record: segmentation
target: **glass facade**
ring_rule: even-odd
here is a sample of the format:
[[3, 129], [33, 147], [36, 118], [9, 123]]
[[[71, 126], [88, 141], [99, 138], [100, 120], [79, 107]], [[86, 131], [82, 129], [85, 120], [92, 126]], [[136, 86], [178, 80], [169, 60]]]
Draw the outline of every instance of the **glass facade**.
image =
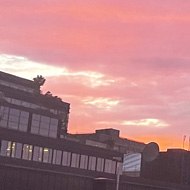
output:
[[52, 118], [46, 116], [42, 116], [38, 114], [33, 114], [32, 117], [31, 132], [32, 134], [36, 134], [44, 136], [48, 136], [49, 137], [55, 138], [57, 137], [58, 123], [58, 119]]
[[[29, 112], [18, 109], [11, 108], [4, 106], [0, 106], [0, 114], [1, 118], [0, 123], [0, 127], [7, 128], [24, 132], [27, 132], [29, 125]], [[43, 136], [52, 137], [50, 138], [55, 138], [57, 137], [58, 125], [58, 119], [50, 117], [37, 114], [32, 114], [31, 133]]]
[[81, 154], [59, 150], [47, 148], [48, 147], [42, 147], [16, 142], [1, 140], [0, 152], [0, 156], [10, 157], [32, 161], [47, 163], [52, 164], [78, 168], [107, 173], [115, 174], [116, 172], [116, 166], [117, 168], [119, 164], [121, 169], [122, 171], [122, 163], [111, 160], [98, 157]]
[[28, 127], [29, 113], [29, 112], [18, 110], [20, 109], [15, 109], [3, 106], [0, 106], [0, 113], [1, 117], [0, 126], [6, 128], [22, 131], [26, 132]]

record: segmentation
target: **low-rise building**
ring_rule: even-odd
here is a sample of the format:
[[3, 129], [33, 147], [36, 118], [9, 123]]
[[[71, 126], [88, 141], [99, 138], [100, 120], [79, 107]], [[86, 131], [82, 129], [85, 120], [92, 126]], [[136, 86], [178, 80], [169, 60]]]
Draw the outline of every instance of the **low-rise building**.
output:
[[120, 131], [115, 129], [109, 128], [107, 129], [100, 129], [95, 131], [95, 133], [87, 134], [77, 134], [69, 135], [69, 138], [77, 139], [80, 143], [88, 145], [93, 146], [99, 147], [116, 151], [120, 152], [124, 154], [138, 153], [142, 152], [145, 146], [145, 144], [141, 142], [133, 141], [135, 140], [130, 140], [126, 138], [121, 138], [119, 135]]

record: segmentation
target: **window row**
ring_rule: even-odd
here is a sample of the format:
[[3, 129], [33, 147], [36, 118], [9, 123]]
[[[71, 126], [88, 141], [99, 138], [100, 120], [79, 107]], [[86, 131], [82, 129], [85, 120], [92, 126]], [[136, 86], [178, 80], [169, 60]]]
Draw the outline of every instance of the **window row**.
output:
[[1, 127], [13, 129], [26, 132], [27, 131], [29, 116], [29, 112], [23, 111], [17, 109], [9, 108], [4, 106], [0, 106], [0, 114], [1, 118], [0, 125]]
[[21, 106], [34, 109], [41, 109], [50, 111], [52, 113], [57, 115], [58, 113], [58, 111], [54, 109], [50, 109], [46, 107], [37, 105], [38, 104], [35, 104], [28, 102], [13, 98], [7, 97], [5, 97], [5, 100], [10, 103], [12, 104]]
[[34, 91], [34, 89], [30, 88], [17, 84], [9, 82], [2, 80], [0, 80], [0, 84], [6, 86], [16, 89], [21, 90], [27, 92], [33, 93]]
[[53, 164], [71, 167], [76, 168], [84, 169], [101, 172], [110, 173], [115, 174], [118, 167], [122, 169], [122, 163], [111, 160], [98, 157], [81, 154], [79, 154], [71, 152], [52, 149], [44, 147], [35, 146], [27, 144], [23, 144], [21, 143], [2, 140], [1, 143], [0, 155], [15, 158], [40, 162]]
[[42, 116], [38, 114], [33, 114], [32, 117], [31, 129], [31, 133], [36, 134], [38, 134], [44, 136], [48, 136], [54, 138], [58, 137], [57, 136], [58, 124], [58, 119], [52, 118], [46, 116]]
[[[2, 127], [17, 130], [25, 132], [28, 130], [29, 120], [29, 112], [18, 110], [20, 109], [16, 109], [3, 106], [0, 106], [0, 114], [1, 118], [0, 123], [0, 127]], [[32, 116], [31, 131], [29, 131], [33, 134], [38, 134], [38, 135], [50, 137], [55, 138], [57, 137], [58, 123], [58, 119], [45, 116], [42, 116], [37, 114], [33, 114]]]

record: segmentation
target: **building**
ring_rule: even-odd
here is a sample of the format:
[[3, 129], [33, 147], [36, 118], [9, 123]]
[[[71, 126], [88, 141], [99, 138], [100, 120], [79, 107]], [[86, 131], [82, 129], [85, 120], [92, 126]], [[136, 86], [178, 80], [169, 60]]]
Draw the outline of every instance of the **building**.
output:
[[43, 136], [47, 136], [53, 138], [62, 138], [66, 133], [68, 125], [68, 117], [70, 104], [63, 101], [57, 97], [53, 97], [49, 92], [44, 95], [40, 93], [40, 84], [36, 82], [20, 78], [6, 73], [0, 72], [0, 92], [1, 96], [0, 101], [1, 101], [0, 108], [0, 119], [1, 117], [0, 126], [5, 128], [19, 131]]
[[[97, 187], [100, 187], [100, 183], [106, 186], [104, 190], [109, 189], [115, 189], [116, 185], [116, 175], [122, 173], [123, 152], [119, 149], [109, 148], [102, 148], [98, 146], [92, 147], [91, 144], [84, 144], [73, 141], [67, 133], [69, 109], [70, 105], [59, 98], [54, 96], [49, 92], [45, 94], [40, 94], [40, 87], [44, 79], [40, 76], [31, 81], [2, 72], [0, 72], [0, 163], [0, 190], [60, 190], [64, 189], [69, 190], [97, 190]], [[130, 178], [125, 176], [121, 176], [120, 181], [120, 190], [129, 189], [135, 189], [142, 190], [146, 189], [153, 190], [187, 190], [187, 187], [163, 182], [156, 182], [149, 180], [138, 178]], [[117, 130], [103, 130], [107, 134], [109, 141], [114, 139], [114, 145], [119, 145], [119, 134]], [[101, 130], [96, 132], [102, 134]], [[111, 138], [109, 138], [109, 133], [111, 133]]]
[[142, 159], [141, 173], [141, 177], [156, 180], [168, 182], [182, 184], [190, 185], [190, 152], [182, 149], [169, 149], [165, 152], [160, 152], [158, 156], [155, 160], [151, 161], [146, 161]]
[[[40, 85], [34, 81], [31, 81], [2, 72], [0, 72], [0, 95], [1, 93], [0, 103], [0, 164], [4, 166], [8, 164], [11, 167], [29, 168], [30, 170], [35, 169], [47, 169], [56, 172], [63, 172], [69, 174], [77, 174], [94, 177], [111, 177], [113, 178], [117, 171], [117, 167], [122, 169], [122, 154], [116, 151], [106, 150], [96, 147], [95, 146], [91, 152], [91, 146], [83, 145], [65, 138], [67, 132], [69, 108], [70, 107], [69, 103], [63, 102], [59, 97], [54, 97], [51, 93], [41, 94], [40, 91]], [[40, 75], [38, 78], [43, 79]], [[121, 158], [118, 160], [114, 158]]]
[[77, 134], [71, 135], [68, 137], [76, 139], [83, 144], [89, 145], [92, 146], [99, 147], [116, 151], [120, 152], [124, 154], [138, 153], [142, 152], [146, 144], [132, 140], [130, 140], [126, 138], [121, 138], [119, 135], [120, 131], [115, 129], [109, 128], [107, 129], [100, 129], [95, 131], [95, 133], [87, 134]]

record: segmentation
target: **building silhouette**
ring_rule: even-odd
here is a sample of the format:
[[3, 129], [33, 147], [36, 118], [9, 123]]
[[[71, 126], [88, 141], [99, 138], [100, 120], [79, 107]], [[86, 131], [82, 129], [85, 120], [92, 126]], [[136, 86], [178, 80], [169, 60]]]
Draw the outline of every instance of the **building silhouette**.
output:
[[[62, 101], [59, 97], [53, 96], [49, 91], [45, 94], [40, 94], [40, 86], [43, 79], [40, 75], [38, 79], [32, 81], [2, 72], [0, 72], [0, 190], [92, 190], [111, 190], [116, 188], [116, 175], [122, 174], [122, 164], [124, 152], [114, 148], [120, 140], [118, 131], [113, 129], [97, 130], [96, 134], [106, 134], [111, 137], [106, 145], [114, 145], [111, 147], [103, 147], [88, 143], [79, 143], [81, 139], [75, 140], [79, 137], [73, 139], [72, 135], [67, 134], [69, 113], [70, 104]], [[142, 190], [146, 189], [153, 190], [186, 190], [190, 187], [164, 182], [160, 182], [147, 179], [125, 177], [127, 176], [120, 176], [120, 190], [130, 190], [135, 189]], [[93, 141], [93, 139], [89, 138], [87, 140]]]

